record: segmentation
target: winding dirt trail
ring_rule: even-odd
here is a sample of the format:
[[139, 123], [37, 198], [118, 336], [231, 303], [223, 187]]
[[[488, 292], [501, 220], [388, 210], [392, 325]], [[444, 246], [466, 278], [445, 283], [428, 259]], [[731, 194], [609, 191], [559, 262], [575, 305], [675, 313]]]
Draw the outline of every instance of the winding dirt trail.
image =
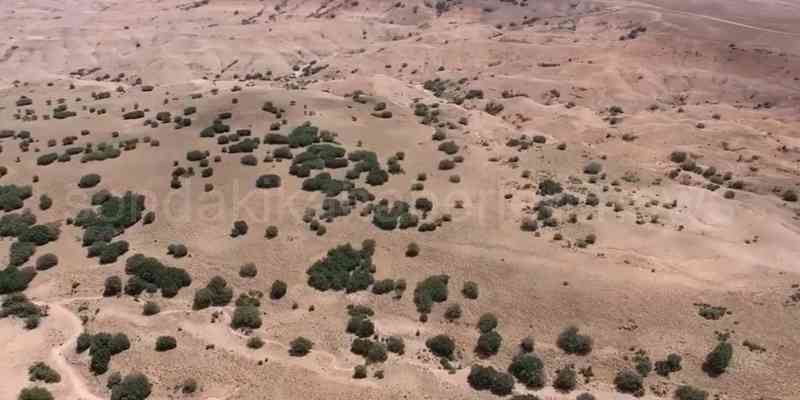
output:
[[83, 331], [83, 326], [81, 320], [63, 305], [71, 302], [85, 300], [92, 300], [97, 298], [75, 298], [49, 304], [45, 304], [48, 308], [49, 314], [47, 318], [51, 320], [55, 319], [60, 326], [63, 326], [71, 332], [68, 339], [61, 345], [51, 350], [50, 359], [67, 380], [72, 388], [73, 394], [73, 398], [79, 400], [106, 400], [94, 394], [88, 386], [77, 370], [77, 367], [67, 360], [66, 356], [67, 352], [73, 351], [77, 338]]

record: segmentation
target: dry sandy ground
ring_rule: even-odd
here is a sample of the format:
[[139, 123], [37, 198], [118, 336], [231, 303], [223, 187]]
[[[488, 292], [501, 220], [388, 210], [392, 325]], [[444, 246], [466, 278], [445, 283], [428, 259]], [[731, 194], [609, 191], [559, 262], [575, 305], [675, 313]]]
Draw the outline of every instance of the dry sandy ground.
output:
[[[112, 358], [112, 371], [146, 373], [155, 387], [150, 399], [470, 399], [495, 397], [469, 388], [465, 379], [473, 362], [506, 369], [523, 337], [533, 335], [550, 380], [563, 365], [591, 366], [595, 376], [567, 395], [548, 387], [535, 393], [542, 398], [569, 399], [588, 391], [602, 400], [632, 398], [615, 392], [612, 382], [619, 369], [631, 367], [633, 349], [645, 349], [655, 362], [674, 352], [683, 356], [683, 370], [666, 379], [653, 374], [645, 379], [646, 398], [670, 397], [679, 384], [695, 385], [722, 399], [796, 399], [800, 390], [800, 305], [788, 300], [800, 282], [798, 204], [781, 200], [780, 192], [798, 188], [800, 141], [800, 1], [562, 1], [512, 2], [464, 0], [440, 15], [421, 1], [311, 1], [307, 0], [179, 2], [175, 1], [7, 0], [0, 3], [0, 129], [29, 130], [36, 140], [25, 153], [14, 139], [1, 139], [0, 164], [8, 169], [0, 184], [33, 184], [34, 197], [26, 202], [42, 222], [62, 222], [89, 205], [89, 196], [99, 189], [144, 192], [158, 219], [151, 225], [136, 224], [122, 235], [132, 249], [188, 270], [194, 283], [172, 299], [146, 295], [141, 299], [99, 297], [107, 276], [124, 274], [124, 259], [106, 266], [86, 257], [78, 227], [63, 225], [60, 240], [36, 250], [58, 254], [59, 266], [39, 274], [25, 294], [51, 310], [38, 329], [26, 332], [19, 320], [0, 319], [0, 336], [5, 356], [0, 364], [0, 399], [12, 399], [27, 385], [27, 366], [41, 359], [62, 374], [62, 382], [48, 386], [58, 400], [107, 399], [106, 376], [92, 376], [86, 355], [75, 355], [74, 340], [82, 330], [128, 333], [133, 348]], [[344, 147], [373, 149], [384, 161], [397, 151], [405, 151], [404, 173], [371, 190], [379, 198], [412, 200], [423, 195], [434, 200], [434, 217], [449, 213], [453, 219], [434, 232], [381, 231], [356, 211], [327, 225], [327, 234], [319, 237], [300, 220], [306, 207], [319, 208], [322, 196], [301, 191], [299, 179], [288, 174], [288, 163], [261, 163], [270, 146], [257, 149], [258, 166], [241, 166], [238, 155], [221, 153], [216, 141], [198, 135], [221, 112], [233, 112], [232, 129], [248, 128], [262, 138], [276, 118], [260, 110], [266, 100], [286, 109], [284, 132], [306, 120], [336, 133]], [[401, 300], [370, 294], [321, 293], [306, 285], [306, 269], [332, 246], [376, 239], [376, 278], [405, 278], [410, 287]], [[192, 294], [214, 275], [223, 275], [238, 292], [268, 289], [275, 278], [289, 283], [287, 298], [263, 303], [262, 350], [248, 350], [245, 337], [227, 326], [232, 308], [191, 311]], [[364, 361], [349, 352], [346, 304], [372, 304], [378, 334], [403, 336], [408, 351], [370, 369], [369, 379], [352, 380], [353, 367]], [[596, 192], [601, 204], [559, 211], [560, 227], [544, 229], [539, 237], [520, 230], [520, 221], [542, 197], [534, 189], [546, 176], [558, 180], [572, 193]], [[148, 137], [160, 140], [160, 147], [145, 145], [104, 162], [36, 164], [38, 155], [63, 149], [61, 137], [79, 135], [78, 145]], [[441, 121], [469, 121], [448, 131], [465, 160], [451, 172], [436, 169], [443, 155], [413, 112], [413, 101], [441, 102]], [[465, 315], [456, 323], [443, 320], [444, 304], [435, 306], [428, 323], [419, 323], [411, 293], [416, 282], [438, 272], [450, 274], [450, 303], [460, 303]], [[710, 192], [703, 176], [687, 173], [670, 180], [672, 150], [688, 151], [704, 166], [714, 166], [746, 184], [731, 200], [723, 197], [726, 187]], [[191, 177], [178, 191], [169, 188], [174, 159], [186, 167], [186, 151], [197, 149], [221, 155], [211, 178]], [[120, 116], [136, 106], [154, 113], [198, 107], [191, 127], [175, 131], [169, 123], [154, 129]], [[473, 354], [478, 316], [495, 312], [504, 341], [499, 355], [483, 360]], [[484, 98], [457, 105], [434, 97], [422, 84], [438, 76], [484, 90]], [[735, 351], [731, 367], [717, 379], [703, 373], [700, 365], [717, 340], [715, 332], [730, 332]], [[458, 344], [460, 369], [450, 375], [425, 351], [425, 339], [440, 333], [452, 335]], [[557, 334], [571, 324], [594, 337], [595, 350], [586, 357], [568, 356], [555, 346]], [[288, 356], [288, 343], [300, 334], [315, 341], [314, 351], [304, 359]], [[724, 306], [733, 313], [713, 322], [699, 317], [695, 303]], [[509, 138], [543, 134], [548, 142], [521, 151], [505, 145]], [[592, 185], [581, 171], [589, 160], [600, 160], [609, 178]], [[254, 179], [267, 172], [283, 177], [281, 189], [255, 192]], [[153, 343], [159, 335], [174, 335], [180, 346], [171, 352], [155, 353]], [[467, 279], [480, 283], [479, 300], [464, 300], [458, 291]], [[61, 97], [77, 117], [45, 120]], [[167, 244], [186, 243], [191, 256], [177, 260], [165, 254]], [[77, 180], [88, 172], [103, 176], [96, 189], [77, 189]], [[235, 240], [228, 233], [237, 219], [247, 219], [251, 233]], [[191, 376], [201, 384], [199, 392], [188, 397], [175, 388]], [[144, 299], [159, 302], [163, 313], [149, 318], [140, 315]], [[239, 265], [253, 261], [260, 271], [254, 280], [238, 277]], [[328, 67], [306, 78], [292, 68], [313, 62]], [[381, 120], [370, 115], [376, 102], [385, 102], [394, 117]], [[621, 123], [609, 125], [607, 108], [616, 105], [624, 109]], [[47, 193], [55, 202], [47, 212], [36, 208], [37, 196]], [[428, 174], [424, 192], [409, 191], [419, 172]], [[574, 244], [590, 232], [598, 236], [595, 244], [583, 249]], [[405, 258], [406, 245], [413, 240], [421, 246], [420, 256]], [[279, 238], [267, 241], [262, 233], [269, 224], [279, 226]], [[361, 89], [370, 99], [361, 105], [345, 95]], [[245, 74], [272, 72], [273, 80], [244, 80]], [[504, 104], [497, 116], [483, 111], [490, 100]], [[639, 25], [648, 29], [633, 40], [619, 40]], [[765, 352], [751, 352], [742, 344], [746, 339], [764, 346]], [[35, 110], [36, 121], [14, 118], [23, 109]], [[35, 100], [31, 107], [14, 106], [22, 94]], [[111, 91], [109, 99], [92, 100], [92, 92]], [[106, 108], [106, 115], [91, 113], [83, 107]], [[578, 223], [566, 223], [568, 212], [577, 214]], [[504, 90], [527, 95], [504, 99]], [[5, 255], [12, 241], [3, 240], [0, 253]], [[371, 377], [375, 370], [385, 370], [384, 380]], [[214, 311], [224, 312], [221, 320], [211, 323]], [[214, 183], [214, 192], [204, 193], [203, 184]]]

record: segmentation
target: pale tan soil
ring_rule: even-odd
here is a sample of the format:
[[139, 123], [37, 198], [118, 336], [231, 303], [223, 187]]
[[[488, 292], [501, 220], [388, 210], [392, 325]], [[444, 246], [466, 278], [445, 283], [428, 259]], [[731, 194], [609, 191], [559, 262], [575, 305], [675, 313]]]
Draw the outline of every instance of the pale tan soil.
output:
[[[644, 348], [655, 362], [675, 351], [683, 356], [683, 370], [666, 379], [652, 374], [645, 380], [647, 400], [658, 397], [651, 388], [662, 387], [668, 398], [681, 383], [700, 387], [721, 399], [796, 399], [800, 389], [800, 306], [785, 304], [799, 282], [797, 203], [784, 203], [772, 189], [798, 189], [800, 132], [800, 10], [799, 1], [538, 1], [524, 8], [497, 1], [468, 0], [439, 17], [421, 1], [363, 1], [352, 7], [341, 1], [211, 1], [208, 5], [181, 11], [179, 1], [13, 0], [0, 2], [0, 129], [29, 130], [37, 140], [25, 154], [14, 139], [2, 139], [1, 164], [9, 169], [0, 183], [33, 184], [34, 196], [25, 203], [42, 222], [62, 222], [89, 205], [89, 196], [101, 188], [142, 193], [158, 217], [152, 225], [137, 224], [123, 233], [132, 250], [111, 266], [86, 257], [79, 228], [62, 224], [61, 239], [36, 250], [58, 254], [59, 266], [38, 275], [25, 294], [51, 310], [37, 330], [25, 331], [20, 320], [1, 319], [0, 399], [13, 399], [28, 382], [27, 367], [43, 359], [63, 376], [60, 384], [47, 385], [58, 400], [109, 399], [105, 376], [91, 375], [87, 356], [73, 352], [83, 315], [89, 332], [126, 332], [133, 348], [112, 358], [111, 371], [146, 373], [155, 387], [150, 399], [488, 399], [496, 396], [470, 389], [465, 379], [473, 362], [506, 369], [524, 336], [533, 335], [550, 381], [563, 365], [592, 366], [595, 377], [568, 395], [550, 387], [534, 393], [543, 398], [570, 399], [587, 390], [602, 400], [632, 398], [615, 392], [612, 383], [617, 371], [631, 366], [632, 348]], [[301, 180], [288, 174], [289, 162], [261, 163], [270, 146], [259, 147], [257, 167], [241, 166], [238, 155], [221, 153], [215, 140], [198, 137], [220, 112], [232, 111], [231, 129], [248, 128], [262, 138], [276, 118], [260, 110], [268, 99], [286, 110], [287, 130], [307, 120], [339, 134], [339, 142], [350, 150], [359, 142], [385, 160], [397, 151], [405, 151], [404, 171], [380, 187], [367, 187], [379, 198], [412, 200], [425, 195], [435, 202], [432, 218], [449, 212], [454, 219], [434, 232], [380, 231], [356, 211], [331, 223], [325, 236], [316, 236], [301, 220], [305, 207], [320, 208], [322, 195], [300, 191]], [[305, 270], [334, 245], [376, 239], [376, 279], [405, 278], [410, 286], [400, 301], [384, 295], [319, 292], [307, 286]], [[236, 291], [267, 290], [275, 278], [288, 282], [288, 295], [280, 301], [262, 300], [264, 326], [255, 332], [268, 343], [260, 351], [246, 348], [246, 336], [227, 326], [232, 308], [191, 311], [193, 293], [215, 275], [222, 275]], [[443, 122], [468, 117], [469, 125], [447, 132], [466, 160], [451, 172], [436, 170], [444, 155], [431, 140], [432, 129], [413, 115], [412, 100], [440, 101], [421, 85], [434, 77], [469, 80], [467, 86], [484, 90], [484, 99], [441, 105]], [[171, 300], [157, 296], [100, 298], [106, 277], [124, 274], [124, 259], [138, 251], [189, 271], [194, 283]], [[403, 336], [408, 351], [370, 369], [369, 379], [351, 380], [353, 367], [364, 361], [349, 352], [346, 305], [372, 304], [378, 334]], [[569, 191], [598, 193], [601, 206], [574, 208], [580, 222], [549, 228], [538, 238], [519, 229], [520, 221], [540, 198], [534, 188], [546, 176], [556, 177]], [[61, 137], [79, 135], [78, 145], [152, 136], [161, 146], [143, 144], [114, 160], [36, 165], [38, 155], [63, 149]], [[671, 150], [694, 153], [702, 166], [712, 165], [747, 183], [731, 201], [701, 187], [708, 181], [696, 174], [669, 180]], [[435, 306], [428, 323], [420, 324], [412, 299], [415, 282], [438, 272], [451, 275], [449, 303]], [[186, 152], [197, 149], [223, 156], [210, 179], [193, 176], [177, 191], [168, 187], [174, 159], [187, 167]], [[120, 117], [136, 104], [154, 113], [197, 106], [191, 127], [177, 130], [168, 123], [154, 129]], [[473, 325], [485, 311], [497, 314], [504, 343], [499, 355], [481, 361], [472, 351], [479, 334]], [[425, 349], [424, 340], [441, 332], [454, 336], [459, 348], [458, 372], [449, 375]], [[726, 330], [736, 351], [728, 372], [714, 379], [700, 371], [705, 356]], [[567, 356], [554, 345], [560, 330], [573, 323], [592, 336], [596, 347], [589, 357]], [[302, 359], [287, 355], [288, 342], [301, 335], [316, 342], [311, 354]], [[547, 143], [522, 152], [504, 145], [521, 134], [546, 136]], [[694, 302], [725, 306], [733, 313], [715, 322], [699, 317]], [[600, 158], [609, 178], [592, 186], [581, 171], [586, 162]], [[15, 102], [22, 94], [33, 99], [37, 121], [17, 120]], [[284, 185], [275, 190], [254, 190], [255, 179], [266, 172], [281, 175]], [[296, 77], [291, 68], [314, 60], [330, 66], [310, 78]], [[44, 120], [61, 97], [78, 116], [63, 120]], [[100, 173], [103, 182], [96, 189], [80, 190], [75, 183], [86, 173]], [[460, 303], [465, 313], [459, 322], [445, 323], [442, 313], [450, 302]], [[175, 335], [179, 348], [165, 353], [154, 352], [156, 337]], [[465, 300], [459, 292], [467, 279], [480, 283], [479, 300]], [[186, 243], [191, 256], [176, 260], [165, 254], [168, 243]], [[251, 233], [235, 240], [228, 235], [234, 220], [247, 219]], [[622, 123], [612, 126], [602, 118], [613, 104], [625, 109]], [[199, 382], [200, 392], [188, 397], [175, 388], [191, 376]], [[378, 101], [386, 102], [394, 117], [383, 120], [369, 115]], [[281, 80], [239, 81], [245, 74], [269, 70]], [[140, 314], [145, 299], [159, 302], [162, 313], [148, 318]], [[258, 265], [255, 279], [239, 278], [238, 269], [245, 261]], [[582, 250], [570, 244], [589, 233], [597, 234], [597, 243]], [[37, 210], [38, 195], [46, 193], [55, 200], [51, 210]], [[428, 174], [424, 192], [408, 191], [421, 171]], [[501, 102], [505, 109], [495, 117], [483, 111], [487, 101]], [[371, 100], [362, 106], [344, 95], [362, 89]], [[403, 253], [411, 240], [421, 245], [420, 256], [408, 259]], [[638, 25], [648, 27], [636, 40], [618, 40]], [[267, 241], [263, 233], [268, 224], [280, 227], [279, 238]], [[767, 348], [765, 353], [749, 352], [741, 342], [751, 340]], [[645, 205], [651, 200], [678, 201], [675, 209]], [[98, 81], [96, 77], [126, 73], [122, 82]], [[146, 94], [133, 82], [139, 77], [156, 89]], [[91, 93], [110, 90], [111, 99], [94, 101]], [[107, 108], [100, 116], [82, 110], [83, 105]], [[69, 74], [81, 68], [100, 70], [82, 77]], [[605, 206], [607, 201], [625, 204], [621, 213]], [[529, 96], [502, 99], [505, 89]], [[211, 324], [213, 311], [224, 311], [225, 318]], [[521, 25], [526, 16], [542, 18], [531, 25]], [[638, 182], [623, 181], [625, 173], [638, 175]], [[459, 185], [447, 181], [453, 173], [462, 177]], [[216, 185], [212, 193], [202, 192], [207, 181]], [[252, 25], [240, 23], [263, 10]], [[551, 88], [560, 91], [560, 98], [546, 97]], [[3, 258], [12, 240], [1, 241]], [[383, 381], [371, 376], [382, 368]]]

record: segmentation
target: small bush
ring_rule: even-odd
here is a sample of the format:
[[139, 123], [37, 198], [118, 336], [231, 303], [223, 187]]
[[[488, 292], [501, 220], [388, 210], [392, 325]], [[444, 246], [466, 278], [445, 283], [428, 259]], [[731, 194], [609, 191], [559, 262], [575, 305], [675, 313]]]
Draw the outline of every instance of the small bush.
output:
[[296, 357], [302, 357], [308, 354], [313, 349], [314, 343], [310, 340], [303, 337], [299, 337], [290, 342], [289, 355]]
[[395, 336], [391, 336], [386, 338], [386, 342], [387, 350], [393, 353], [400, 355], [404, 354], [405, 349], [405, 345], [404, 341], [401, 337]]
[[97, 174], [88, 174], [81, 177], [78, 184], [78, 187], [83, 188], [90, 188], [94, 187], [101, 182], [101, 177]]
[[253, 278], [257, 275], [258, 271], [257, 268], [254, 263], [246, 263], [241, 266], [239, 272], [239, 276], [243, 278]]
[[172, 256], [176, 258], [180, 258], [185, 257], [188, 253], [188, 249], [185, 245], [178, 243], [174, 244], [169, 244], [167, 254]]
[[595, 175], [599, 174], [602, 170], [602, 165], [596, 161], [592, 161], [585, 165], [584, 168], [583, 173], [591, 175]]
[[479, 354], [485, 357], [495, 355], [499, 350], [502, 343], [502, 336], [495, 331], [490, 331], [481, 334], [478, 339], [475, 351]]
[[553, 382], [553, 387], [563, 392], [569, 392], [575, 389], [577, 382], [577, 375], [575, 369], [571, 366], [567, 366], [560, 369], [556, 372], [556, 377]]
[[103, 296], [110, 297], [119, 295], [122, 291], [123, 287], [122, 280], [117, 276], [111, 276], [105, 279]]
[[148, 316], [156, 315], [156, 314], [160, 313], [160, 307], [157, 303], [150, 301], [148, 301], [144, 304], [143, 309], [143, 315]]
[[420, 250], [418, 245], [414, 242], [410, 242], [408, 246], [405, 253], [407, 257], [415, 257], [418, 255]]
[[682, 360], [681, 356], [675, 353], [668, 355], [666, 360], [657, 361], [655, 364], [655, 370], [657, 374], [661, 376], [668, 377], [670, 373], [680, 371], [682, 368], [681, 364]]
[[675, 395], [676, 400], [706, 400], [708, 397], [708, 392], [686, 385], [682, 385], [676, 390]]
[[248, 348], [253, 349], [259, 349], [263, 347], [265, 343], [264, 342], [261, 338], [257, 336], [252, 336], [254, 337], [249, 338], [246, 344]]
[[481, 333], [485, 333], [489, 332], [493, 330], [498, 326], [498, 322], [497, 318], [494, 314], [490, 313], [485, 313], [480, 316], [477, 326]]
[[40, 210], [45, 211], [52, 207], [53, 202], [51, 198], [46, 194], [42, 194], [40, 197], [39, 202], [39, 206]]
[[354, 371], [353, 378], [356, 379], [363, 379], [367, 377], [367, 370], [366, 366], [362, 365], [358, 365], [354, 367]]
[[156, 339], [155, 350], [158, 352], [163, 352], [171, 350], [177, 348], [177, 341], [175, 337], [169, 336], [161, 336]]
[[262, 322], [259, 309], [255, 306], [247, 305], [245, 306], [238, 306], [235, 308], [231, 323], [231, 327], [235, 329], [245, 328], [254, 329], [261, 328]]
[[463, 286], [462, 291], [463, 296], [468, 299], [474, 300], [478, 298], [479, 294], [479, 287], [477, 283], [472, 281], [466, 281]]
[[643, 394], [644, 389], [643, 384], [643, 380], [641, 376], [632, 370], [623, 370], [617, 374], [614, 380], [614, 384], [619, 392], [637, 395]]
[[446, 310], [444, 314], [444, 316], [447, 320], [452, 321], [456, 320], [460, 318], [461, 318], [462, 314], [461, 306], [458, 304], [451, 304]]
[[279, 232], [277, 227], [273, 225], [267, 227], [265, 233], [265, 237], [268, 239], [272, 239], [276, 237], [277, 237]]
[[267, 189], [272, 188], [277, 188], [281, 186], [281, 180], [280, 176], [273, 174], [269, 174], [265, 175], [262, 175], [257, 179], [256, 184], [257, 188]]
[[455, 350], [455, 343], [452, 338], [446, 335], [438, 335], [428, 339], [426, 342], [426, 347], [436, 356], [448, 359], [452, 358], [453, 354]]
[[22, 389], [17, 398], [17, 400], [53, 400], [54, 398], [52, 394], [45, 388], [41, 387], [31, 387]]
[[590, 353], [592, 350], [593, 343], [591, 338], [587, 335], [581, 335], [578, 328], [573, 326], [565, 329], [559, 336], [556, 345], [568, 354], [586, 355]]
[[151, 394], [152, 386], [148, 379], [145, 375], [138, 373], [132, 373], [123, 378], [121, 382], [112, 388], [111, 400], [144, 400]]
[[270, 299], [277, 300], [282, 298], [286, 295], [288, 286], [284, 281], [280, 280], [275, 280], [272, 285], [270, 291]]
[[725, 372], [729, 365], [733, 355], [733, 348], [731, 344], [726, 341], [721, 341], [707, 356], [703, 365], [703, 369], [711, 376], [714, 377], [720, 375]]
[[50, 367], [46, 364], [42, 362], [38, 362], [29, 367], [29, 380], [33, 382], [40, 381], [47, 383], [56, 383], [61, 381], [61, 377], [59, 373]]
[[58, 257], [54, 254], [48, 253], [38, 257], [36, 261], [36, 269], [40, 271], [44, 271], [56, 266], [58, 263]]

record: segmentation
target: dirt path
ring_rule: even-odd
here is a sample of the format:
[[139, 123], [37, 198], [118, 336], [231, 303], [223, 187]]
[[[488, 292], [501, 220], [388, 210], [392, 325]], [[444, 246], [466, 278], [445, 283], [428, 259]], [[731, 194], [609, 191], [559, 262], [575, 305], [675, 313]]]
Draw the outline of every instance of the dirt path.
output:
[[646, 3], [634, 2], [627, 6], [629, 7], [656, 10], [660, 12], [691, 17], [700, 18], [735, 26], [759, 31], [784, 35], [800, 37], [800, 33], [796, 32], [790, 32], [771, 29], [742, 23], [722, 18], [707, 15], [688, 12], [669, 9]]
[[94, 394], [83, 379], [77, 369], [77, 367], [67, 360], [65, 353], [72, 351], [75, 347], [75, 343], [79, 335], [83, 332], [83, 328], [81, 320], [62, 304], [82, 299], [70, 299], [62, 302], [47, 304], [49, 311], [48, 320], [52, 323], [63, 326], [65, 330], [71, 332], [68, 339], [62, 345], [52, 349], [50, 358], [72, 388], [73, 396], [69, 397], [79, 400], [106, 400]]

